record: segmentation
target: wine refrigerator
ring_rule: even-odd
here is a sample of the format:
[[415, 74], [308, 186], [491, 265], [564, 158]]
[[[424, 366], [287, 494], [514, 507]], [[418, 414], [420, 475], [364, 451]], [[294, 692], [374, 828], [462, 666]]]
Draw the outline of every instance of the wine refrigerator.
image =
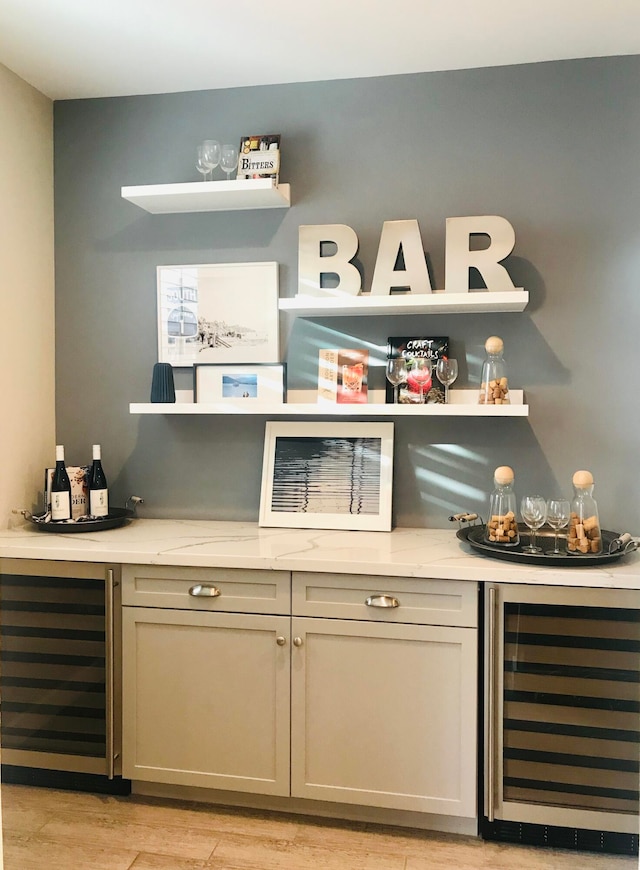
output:
[[0, 738], [3, 780], [117, 793], [130, 792], [130, 784], [122, 779], [120, 753], [121, 736], [120, 637], [120, 583], [118, 566], [31, 560], [0, 559], [0, 665], [1, 717]]
[[637, 591], [500, 584], [485, 585], [485, 618], [484, 811], [480, 826], [483, 837], [605, 852], [636, 853], [638, 849], [640, 717], [640, 596]]

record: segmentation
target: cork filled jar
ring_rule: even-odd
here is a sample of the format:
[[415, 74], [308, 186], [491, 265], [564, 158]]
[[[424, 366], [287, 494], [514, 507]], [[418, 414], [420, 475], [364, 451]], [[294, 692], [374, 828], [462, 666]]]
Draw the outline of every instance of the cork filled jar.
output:
[[510, 404], [506, 366], [503, 356], [504, 346], [502, 339], [497, 336], [490, 336], [485, 343], [485, 350], [487, 355], [482, 367], [481, 382], [479, 397], [479, 404]]
[[494, 471], [494, 489], [490, 498], [489, 515], [485, 530], [485, 541], [497, 546], [516, 547], [520, 542], [516, 516], [516, 499], [514, 489], [514, 472], [510, 466], [501, 466]]
[[591, 472], [584, 470], [579, 470], [573, 476], [574, 497], [572, 499], [567, 541], [567, 552], [572, 555], [596, 555], [602, 553], [602, 539], [597, 504], [593, 496], [594, 482]]

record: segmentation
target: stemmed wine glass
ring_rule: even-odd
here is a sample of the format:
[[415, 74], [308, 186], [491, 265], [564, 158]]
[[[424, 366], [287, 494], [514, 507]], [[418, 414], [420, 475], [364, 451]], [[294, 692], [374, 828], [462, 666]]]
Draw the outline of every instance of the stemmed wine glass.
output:
[[208, 153], [203, 143], [197, 146], [197, 150], [196, 168], [203, 176], [203, 181], [207, 181], [207, 176], [211, 169], [209, 164]]
[[527, 547], [523, 547], [522, 552], [536, 554], [542, 552], [542, 549], [535, 544], [536, 538], [536, 531], [545, 523], [546, 517], [546, 500], [541, 496], [533, 495], [535, 496], [523, 496], [521, 503], [521, 513], [523, 521], [531, 531], [530, 540], [530, 545]]
[[568, 525], [570, 517], [570, 502], [565, 499], [554, 498], [547, 501], [547, 515], [546, 520], [548, 524], [554, 531], [554, 549], [548, 552], [554, 555], [559, 555], [563, 552], [559, 549], [558, 542], [559, 531]]
[[449, 387], [456, 379], [458, 375], [458, 364], [456, 359], [443, 357], [437, 360], [436, 369], [436, 376], [445, 389], [445, 403], [449, 402]]
[[[213, 180], [213, 170], [220, 164], [221, 150], [220, 143], [216, 140], [204, 140], [201, 146], [203, 155], [203, 160], [205, 165], [208, 165], [211, 176], [209, 180]], [[206, 175], [205, 176], [205, 180], [207, 180]]]
[[223, 144], [221, 151], [220, 166], [227, 175], [227, 180], [230, 180], [230, 174], [237, 168], [238, 162], [238, 148], [230, 144]]
[[386, 370], [386, 377], [389, 382], [394, 388], [394, 404], [399, 404], [399, 385], [407, 380], [407, 363], [405, 358], [394, 358], [387, 361]]
[[424, 392], [425, 387], [430, 388], [432, 379], [432, 365], [430, 358], [421, 357], [413, 360], [413, 364], [410, 371], [409, 376], [419, 387], [420, 391], [420, 402], [425, 403]]

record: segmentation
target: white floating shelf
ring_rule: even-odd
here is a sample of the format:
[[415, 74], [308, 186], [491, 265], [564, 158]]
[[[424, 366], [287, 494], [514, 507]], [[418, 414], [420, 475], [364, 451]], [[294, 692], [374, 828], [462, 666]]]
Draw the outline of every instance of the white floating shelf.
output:
[[477, 403], [478, 390], [451, 391], [451, 401], [448, 405], [440, 404], [410, 405], [376, 404], [358, 405], [354, 404], [312, 403], [293, 402], [285, 404], [248, 404], [228, 402], [206, 403], [130, 403], [130, 414], [177, 415], [234, 415], [257, 416], [308, 416], [365, 417], [369, 418], [384, 417], [423, 417], [427, 416], [440, 417], [527, 417], [529, 413], [528, 405], [524, 404], [522, 391], [511, 391], [513, 404], [507, 405], [481, 405]]
[[520, 287], [512, 291], [493, 292], [489, 291], [474, 291], [467, 293], [447, 293], [440, 290], [430, 294], [399, 293], [382, 296], [367, 294], [356, 296], [316, 297], [299, 295], [292, 298], [283, 298], [278, 301], [280, 310], [303, 316], [387, 315], [392, 314], [509, 312], [522, 312], [529, 302], [529, 293]]
[[286, 184], [275, 185], [272, 179], [243, 179], [241, 180], [179, 183], [122, 187], [121, 192], [122, 197], [150, 213], [157, 214], [207, 212], [275, 208], [288, 208], [290, 204], [290, 186]]

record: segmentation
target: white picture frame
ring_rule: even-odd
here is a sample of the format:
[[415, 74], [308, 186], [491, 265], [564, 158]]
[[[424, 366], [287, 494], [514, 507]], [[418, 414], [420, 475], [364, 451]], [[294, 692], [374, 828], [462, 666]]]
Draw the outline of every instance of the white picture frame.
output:
[[276, 527], [381, 531], [391, 531], [392, 517], [393, 443], [394, 423], [292, 422], [270, 422], [266, 422], [259, 518], [259, 526]]
[[270, 363], [279, 358], [278, 265], [274, 262], [233, 263], [157, 266], [158, 360], [179, 367], [189, 367], [197, 363]]
[[283, 404], [285, 395], [285, 365], [281, 363], [273, 364], [226, 364], [196, 363], [193, 367], [193, 377], [194, 403], [218, 403], [240, 405], [248, 407], [257, 404]]

